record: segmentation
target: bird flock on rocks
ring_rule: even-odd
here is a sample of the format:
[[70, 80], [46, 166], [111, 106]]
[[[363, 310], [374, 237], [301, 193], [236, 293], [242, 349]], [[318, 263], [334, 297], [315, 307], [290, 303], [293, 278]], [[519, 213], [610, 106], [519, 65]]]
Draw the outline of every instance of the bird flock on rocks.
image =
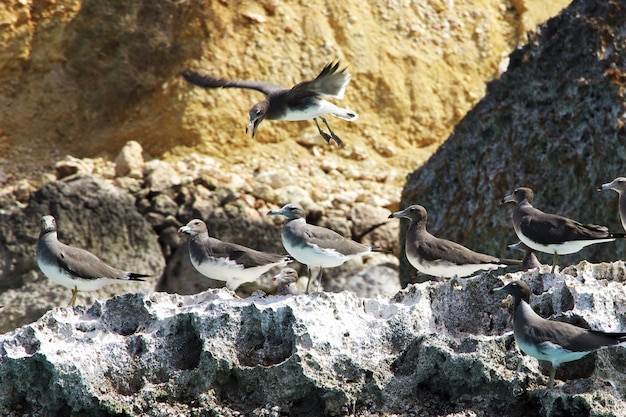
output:
[[[374, 254], [379, 248], [351, 240], [330, 229], [307, 223], [305, 209], [298, 204], [290, 203], [279, 209], [270, 210], [267, 215], [285, 217], [280, 237], [287, 254], [267, 253], [211, 237], [206, 223], [200, 219], [193, 219], [179, 229], [179, 233], [189, 235], [187, 242], [190, 262], [201, 275], [224, 282], [227, 288], [234, 291], [244, 283], [256, 281], [258, 277], [276, 267], [285, 267], [272, 279], [278, 283], [277, 296], [308, 294], [312, 280], [312, 268], [318, 268], [317, 287], [319, 292], [323, 268], [337, 267], [349, 260]], [[391, 214], [388, 218], [405, 218], [410, 220], [405, 241], [405, 251], [408, 262], [419, 271], [435, 278], [466, 277], [483, 270], [492, 270], [513, 266], [528, 270], [540, 267], [535, 251], [553, 255], [551, 274], [555, 272], [559, 255], [576, 253], [588, 245], [609, 242], [626, 237], [625, 233], [610, 232], [606, 226], [581, 223], [563, 216], [543, 212], [533, 206], [534, 194], [530, 188], [520, 187], [502, 199], [502, 203], [514, 203], [512, 223], [519, 242], [508, 247], [525, 253], [522, 260], [502, 258], [476, 252], [455, 242], [436, 237], [427, 231], [427, 211], [422, 205], [412, 205]], [[231, 88], [252, 89], [265, 94], [265, 99], [251, 107], [246, 133], [250, 130], [253, 138], [262, 120], [313, 120], [322, 138], [330, 145], [332, 139], [340, 147], [344, 143], [332, 130], [324, 116], [330, 114], [351, 122], [358, 118], [356, 112], [333, 105], [324, 97], [343, 98], [350, 76], [346, 68], [339, 70], [339, 62], [326, 65], [315, 79], [298, 83], [290, 89], [265, 82], [224, 79], [189, 71], [180, 74], [191, 84], [207, 88]], [[530, 306], [530, 288], [525, 282], [517, 280], [491, 291], [495, 294], [510, 294], [513, 300], [514, 338], [519, 348], [527, 354], [552, 363], [548, 386], [553, 387], [556, 368], [562, 363], [576, 360], [600, 348], [626, 342], [626, 333], [609, 333], [581, 328], [567, 323], [547, 320], [539, 316]], [[39, 268], [50, 280], [72, 290], [72, 296], [68, 305], [75, 306], [78, 291], [93, 291], [109, 284], [140, 281], [151, 275], [124, 271], [110, 266], [88, 251], [67, 245], [58, 240], [56, 220], [52, 215], [41, 217], [41, 230], [37, 245], [37, 260]], [[619, 195], [619, 212], [622, 225], [626, 231], [626, 178], [621, 177], [600, 186], [598, 190], [615, 190]], [[306, 265], [308, 273], [307, 288], [303, 291], [297, 287], [298, 271], [286, 265], [294, 261]], [[322, 121], [328, 132], [320, 127], [318, 119]]]

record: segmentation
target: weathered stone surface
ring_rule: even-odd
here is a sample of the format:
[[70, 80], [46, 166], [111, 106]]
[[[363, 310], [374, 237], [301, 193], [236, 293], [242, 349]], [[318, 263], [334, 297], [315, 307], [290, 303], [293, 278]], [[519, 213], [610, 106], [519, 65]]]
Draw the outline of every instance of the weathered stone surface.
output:
[[119, 268], [141, 273], [155, 274], [144, 282], [137, 282], [108, 286], [98, 291], [79, 293], [79, 303], [91, 304], [95, 299], [127, 292], [148, 291], [153, 289], [164, 267], [164, 258], [158, 243], [158, 236], [134, 206], [134, 199], [131, 195], [103, 180], [88, 176], [80, 175], [70, 180], [52, 182], [32, 194], [28, 205], [24, 209], [14, 206], [0, 218], [0, 303], [5, 306], [0, 317], [0, 331], [6, 331], [35, 320], [52, 307], [68, 304], [71, 291], [51, 282], [38, 269], [35, 254], [36, 244], [40, 229], [40, 217], [51, 213], [57, 220], [59, 231], [59, 240], [67, 244], [89, 250], [106, 262]]
[[[583, 263], [563, 274], [517, 273], [499, 277], [489, 274], [461, 280], [412, 285], [392, 296], [361, 299], [351, 293], [235, 298], [225, 290], [213, 290], [188, 297], [162, 293], [125, 295], [76, 309], [54, 308], [37, 322], [0, 336], [0, 413], [7, 416], [36, 415], [41, 417], [75, 413], [90, 415], [241, 415], [260, 416], [277, 415], [302, 416], [341, 415], [368, 416], [554, 416], [625, 415], [626, 368], [623, 347], [609, 348], [592, 355], [592, 364], [584, 364], [583, 374], [560, 382], [555, 390], [546, 390], [547, 376], [540, 373], [537, 360], [519, 353], [510, 332], [511, 316], [498, 297], [487, 295], [488, 290], [516, 278], [530, 281], [534, 294], [531, 304], [563, 319], [607, 330], [626, 331], [622, 301], [625, 294], [624, 263], [595, 265]], [[568, 367], [580, 367], [579, 361]]]
[[[519, 186], [528, 186], [535, 191], [535, 207], [545, 211], [562, 214], [585, 223], [605, 224], [616, 231], [621, 231], [615, 194], [595, 191], [600, 184], [623, 174], [626, 138], [624, 111], [626, 107], [626, 40], [626, 8], [621, 3], [590, 0], [577, 0], [541, 28], [528, 44], [513, 53], [506, 73], [488, 86], [488, 94], [456, 127], [454, 133], [425, 164], [411, 175], [403, 191], [402, 206], [416, 203], [424, 205], [430, 214], [429, 229], [435, 234], [458, 242], [478, 251], [504, 256], [506, 245], [517, 241], [511, 225], [511, 208], [499, 206], [499, 200]], [[590, 246], [577, 254], [560, 257], [559, 264], [563, 266], [584, 259], [596, 262], [622, 259], [626, 247], [623, 242]], [[404, 264], [403, 281], [409, 280], [409, 268]], [[538, 255], [541, 262], [548, 262], [549, 255]]]

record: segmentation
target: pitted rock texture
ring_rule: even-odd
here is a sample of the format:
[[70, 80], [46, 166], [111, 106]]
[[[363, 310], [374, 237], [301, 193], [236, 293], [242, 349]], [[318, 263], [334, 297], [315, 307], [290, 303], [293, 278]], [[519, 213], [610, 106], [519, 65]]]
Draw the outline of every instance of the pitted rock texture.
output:
[[360, 299], [350, 292], [289, 296], [273, 296], [238, 299], [225, 290], [212, 290], [189, 297], [162, 293], [126, 295], [95, 303], [91, 308], [53, 309], [37, 322], [0, 336], [0, 413], [9, 416], [28, 414], [42, 416], [76, 413], [92, 415], [190, 415], [311, 416], [332, 415], [385, 416], [396, 414], [416, 416], [548, 416], [621, 415], [626, 412], [624, 347], [605, 349], [591, 356], [591, 363], [574, 362], [568, 368], [581, 371], [575, 376], [558, 375], [558, 388], [546, 390], [547, 375], [541, 375], [538, 361], [518, 352], [510, 330], [511, 317], [502, 298], [488, 295], [488, 290], [514, 279], [525, 279], [533, 285], [532, 305], [561, 319], [605, 330], [624, 331], [622, 299], [624, 295], [623, 263], [595, 265], [584, 263], [568, 269], [568, 274], [517, 273], [500, 276], [485, 274], [466, 279], [412, 285], [391, 297]]

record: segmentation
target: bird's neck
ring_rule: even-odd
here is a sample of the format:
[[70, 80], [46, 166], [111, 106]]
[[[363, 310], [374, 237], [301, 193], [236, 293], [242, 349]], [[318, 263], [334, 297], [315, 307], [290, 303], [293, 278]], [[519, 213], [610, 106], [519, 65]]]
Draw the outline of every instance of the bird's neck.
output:
[[40, 234], [39, 238], [42, 239], [47, 239], [58, 240], [57, 231], [53, 230], [43, 230]]
[[418, 221], [413, 221], [411, 222], [409, 227], [409, 231], [421, 232], [425, 232], [426, 230], [426, 222], [422, 220]]

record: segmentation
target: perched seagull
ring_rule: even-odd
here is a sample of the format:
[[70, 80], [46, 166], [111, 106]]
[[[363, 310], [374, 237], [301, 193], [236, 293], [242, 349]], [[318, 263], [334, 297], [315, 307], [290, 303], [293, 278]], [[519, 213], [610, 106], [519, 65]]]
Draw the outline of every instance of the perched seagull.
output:
[[261, 252], [233, 243], [223, 242], [217, 239], [210, 237], [206, 223], [198, 219], [193, 219], [186, 225], [179, 228], [178, 232], [190, 235], [188, 246], [190, 260], [195, 269], [203, 275], [214, 280], [225, 281], [227, 288], [234, 291], [242, 284], [248, 282], [253, 282], [261, 275], [276, 266], [284, 266], [293, 260], [288, 256]]
[[[266, 95], [264, 100], [254, 105], [249, 112], [250, 120], [246, 128], [246, 134], [252, 126], [252, 136], [253, 138], [259, 125], [264, 119], [273, 120], [299, 121], [313, 119], [320, 134], [328, 144], [332, 138], [340, 146], [344, 143], [332, 130], [323, 115], [330, 114], [348, 121], [355, 121], [358, 117], [357, 113], [351, 110], [339, 107], [322, 98], [325, 96], [342, 99], [347, 85], [351, 78], [345, 68], [339, 71], [339, 62], [335, 63], [330, 62], [315, 79], [298, 83], [291, 89], [265, 82], [240, 80], [232, 80], [203, 75], [188, 70], [180, 74], [190, 83], [206, 88], [239, 88], [256, 90]], [[320, 127], [317, 118], [321, 119], [326, 126], [330, 134], [323, 131]]]
[[405, 209], [391, 214], [388, 218], [406, 218], [411, 220], [405, 241], [405, 251], [408, 260], [416, 269], [423, 273], [437, 277], [463, 277], [471, 275], [480, 270], [492, 270], [510, 265], [520, 265], [521, 261], [517, 260], [503, 259], [475, 252], [455, 242], [435, 237], [426, 230], [427, 220], [427, 212], [425, 208], [419, 205], [411, 205]]
[[66, 245], [59, 241], [57, 237], [57, 226], [55, 218], [49, 214], [41, 218], [41, 230], [37, 245], [37, 260], [39, 268], [52, 281], [72, 290], [72, 296], [68, 306], [75, 306], [78, 291], [94, 291], [110, 284], [135, 281], [143, 281], [143, 277], [149, 277], [150, 275], [134, 273], [113, 268], [88, 251]]
[[518, 238], [530, 248], [543, 253], [553, 254], [552, 272], [555, 271], [558, 255], [576, 253], [586, 246], [593, 244], [613, 241], [617, 238], [624, 238], [626, 235], [622, 234], [610, 233], [607, 227], [590, 224], [583, 224], [559, 215], [545, 213], [533, 207], [534, 193], [529, 187], [519, 187], [510, 195], [503, 198], [502, 203], [513, 202], [517, 204], [513, 212], [513, 225]]
[[626, 191], [626, 178], [622, 177], [617, 177], [611, 183], [602, 184], [598, 189], [598, 191], [607, 190], [613, 190], [617, 192], [619, 196], [619, 212], [622, 225], [626, 231], [626, 193], [623, 192]]
[[524, 252], [524, 256], [522, 260], [522, 271], [526, 271], [537, 268], [542, 267], [536, 256], [533, 250], [523, 243], [523, 242], [519, 241], [517, 243], [506, 246], [508, 250], [516, 250]]
[[283, 215], [287, 220], [282, 229], [281, 237], [283, 245], [289, 254], [300, 263], [307, 265], [309, 278], [307, 284], [306, 293], [308, 293], [311, 280], [311, 268], [315, 266], [320, 268], [318, 275], [318, 291], [321, 281], [323, 268], [336, 267], [353, 258], [371, 254], [375, 248], [347, 239], [334, 231], [323, 227], [307, 224], [304, 209], [298, 204], [288, 204], [277, 210], [269, 210], [268, 215]]
[[281, 272], [273, 277], [271, 281], [278, 281], [279, 285], [276, 292], [276, 295], [297, 295], [302, 294], [302, 291], [298, 289], [296, 284], [299, 277], [298, 272], [294, 269], [289, 267], [281, 270]]
[[563, 363], [577, 360], [602, 347], [615, 345], [626, 342], [626, 333], [607, 333], [600, 331], [586, 329], [564, 322], [546, 320], [538, 315], [529, 304], [530, 290], [527, 284], [522, 281], [513, 281], [506, 286], [494, 289], [489, 293], [500, 294], [510, 294], [514, 301], [514, 337], [519, 348], [527, 354], [538, 359], [548, 361], [552, 364], [548, 386], [551, 389], [554, 385], [556, 368]]

